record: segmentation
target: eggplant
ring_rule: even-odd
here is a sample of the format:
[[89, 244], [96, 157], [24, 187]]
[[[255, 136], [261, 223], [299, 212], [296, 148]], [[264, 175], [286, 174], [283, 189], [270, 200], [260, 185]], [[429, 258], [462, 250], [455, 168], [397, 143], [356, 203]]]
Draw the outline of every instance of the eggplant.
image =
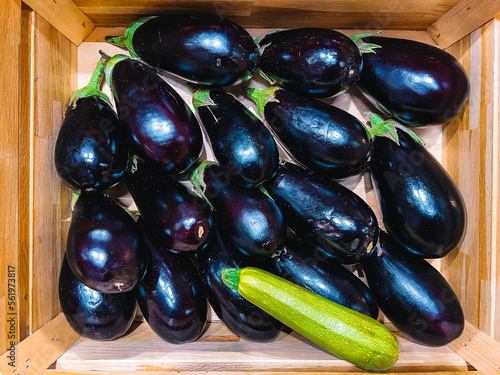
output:
[[246, 255], [263, 256], [268, 256], [279, 247], [286, 233], [286, 228], [281, 211], [273, 200], [257, 189], [246, 189], [232, 182], [228, 173], [215, 162], [205, 161], [192, 173], [191, 180], [196, 190], [207, 200], [214, 210], [220, 230], [228, 241], [235, 247]]
[[274, 269], [270, 260], [262, 257], [256, 258], [246, 256], [223, 240], [216, 226], [213, 239], [204, 251], [197, 254], [198, 264], [205, 292], [212, 307], [217, 315], [230, 330], [240, 337], [254, 342], [270, 342], [277, 338], [281, 332], [282, 323], [243, 298], [238, 292], [226, 286], [222, 278], [222, 269], [226, 268], [237, 267], [253, 266], [270, 270]]
[[287, 236], [284, 246], [275, 252], [271, 257], [277, 270], [277, 275], [314, 293], [346, 307], [377, 319], [379, 311], [375, 298], [367, 286], [351, 272], [331, 257], [305, 244], [300, 241]]
[[193, 95], [193, 104], [197, 111], [202, 123], [208, 134], [213, 151], [218, 163], [229, 173], [232, 181], [244, 187], [250, 187], [255, 186], [272, 177], [278, 168], [279, 156], [278, 148], [270, 132], [258, 118], [232, 95], [221, 90], [200, 88]]
[[208, 243], [213, 219], [211, 209], [202, 199], [181, 183], [170, 176], [164, 175], [149, 167], [145, 161], [137, 157], [133, 160], [133, 167], [126, 173], [125, 181], [145, 225], [144, 235], [153, 243], [155, 248], [165, 251], [192, 253], [201, 250]]
[[237, 24], [222, 16], [203, 13], [189, 13], [187, 14], [172, 14], [142, 18], [129, 25], [123, 36], [114, 37], [106, 36], [106, 41], [118, 46], [128, 49], [131, 56], [140, 58], [153, 67], [162, 69], [186, 80], [200, 84], [219, 86], [225, 86], [236, 85], [249, 79], [257, 68], [259, 59], [259, 49], [247, 31]]
[[120, 125], [117, 115], [109, 103], [109, 98], [99, 90], [103, 78], [104, 68], [104, 63], [100, 60], [87, 86], [75, 92], [72, 97], [69, 105], [66, 109], [63, 121], [57, 136], [54, 153], [54, 160], [57, 173], [64, 182], [74, 190], [105, 190], [117, 184], [122, 178], [128, 163], [128, 147], [127, 136]]
[[74, 331], [84, 338], [95, 340], [113, 340], [120, 337], [126, 333], [132, 324], [135, 317], [136, 307], [136, 300], [133, 291], [121, 293], [109, 294], [104, 293], [91, 289], [84, 284], [75, 276], [70, 267], [66, 256], [65, 256], [61, 267], [59, 279], [59, 299], [61, 307], [66, 319]]
[[[201, 336], [207, 321], [207, 311], [208, 307], [198, 270], [188, 254], [177, 254], [155, 248], [150, 242], [146, 241], [150, 252], [148, 271], [136, 287], [135, 292], [140, 309], [149, 326], [162, 340], [174, 344], [181, 344], [195, 341]], [[138, 223], [142, 231], [145, 227], [146, 223], [139, 218]]]
[[420, 143], [415, 140], [406, 132], [398, 130], [399, 143], [385, 137], [379, 137], [375, 138], [370, 165], [372, 182], [386, 230], [400, 245], [409, 251], [426, 258], [439, 258], [444, 256], [454, 249], [460, 242], [465, 232], [466, 226], [466, 207], [460, 191], [453, 180], [439, 162]]
[[283, 146], [295, 160], [304, 166], [314, 171], [336, 179], [343, 178], [358, 174], [367, 169], [371, 148], [371, 136], [365, 126], [355, 117], [341, 109], [312, 98], [307, 97], [279, 87], [272, 87], [265, 90], [258, 90], [254, 88], [243, 88], [247, 95], [257, 103], [259, 114], [263, 116]]
[[442, 124], [454, 118], [459, 112], [469, 95], [470, 91], [470, 83], [466, 72], [462, 66], [452, 55], [437, 47], [416, 41], [394, 38], [372, 36], [363, 38], [364, 42], [375, 43], [381, 47], [372, 54], [363, 54], [363, 67], [361, 77], [357, 86], [367, 99], [380, 110], [403, 124], [410, 126], [420, 126], [430, 124]]
[[144, 247], [144, 242], [136, 223], [126, 210], [122, 208], [109, 197], [97, 192], [85, 193], [79, 196], [74, 208], [68, 233], [67, 244], [67, 255], [69, 265], [79, 280], [89, 287], [104, 293], [120, 293], [132, 290], [144, 274], [147, 264], [147, 253]]
[[464, 316], [459, 300], [451, 287], [443, 276], [431, 265], [424, 259], [408, 252], [397, 244], [392, 237], [382, 230], [379, 236], [379, 244], [376, 250], [362, 262], [362, 266], [369, 286], [375, 296], [382, 311], [395, 327], [411, 340], [422, 345], [433, 346], [444, 346], [460, 336], [464, 328]]
[[112, 58], [107, 56], [108, 61], [106, 67], [106, 80], [112, 92], [120, 121], [127, 131], [131, 149], [131, 153], [136, 154], [159, 170], [167, 174], [179, 174], [185, 172], [200, 156], [203, 145], [203, 139], [200, 126], [194, 114], [178, 93], [151, 68], [139, 60], [129, 58], [123, 55], [117, 55]]
[[302, 240], [313, 247], [318, 247], [341, 263], [350, 264], [359, 262], [372, 252], [378, 237], [378, 223], [374, 213], [367, 203], [352, 191], [334, 181], [321, 176], [304, 168], [286, 161], [282, 161], [275, 177], [262, 185], [278, 205], [286, 219], [286, 225]]
[[290, 90], [305, 95], [320, 98], [328, 97], [342, 93], [355, 84], [360, 78], [362, 66], [362, 55], [355, 42], [345, 35], [337, 31], [324, 28], [294, 28], [296, 29], [283, 30], [269, 33], [258, 40], [261, 51], [259, 69], [262, 75], [270, 81]]

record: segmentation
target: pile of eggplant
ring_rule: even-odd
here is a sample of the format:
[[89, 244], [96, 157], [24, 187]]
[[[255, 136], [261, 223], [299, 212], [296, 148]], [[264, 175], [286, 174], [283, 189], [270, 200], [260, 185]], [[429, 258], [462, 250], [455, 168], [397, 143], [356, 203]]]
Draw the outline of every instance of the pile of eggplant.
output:
[[[246, 30], [226, 18], [200, 13], [141, 18], [129, 26], [123, 36], [105, 38], [108, 42], [126, 49], [128, 53], [109, 57], [103, 51], [88, 85], [74, 93], [58, 135], [54, 156], [56, 168], [62, 180], [75, 191], [75, 201], [59, 283], [60, 304], [69, 323], [82, 336], [97, 340], [112, 340], [125, 334], [135, 318], [136, 303], [153, 331], [167, 342], [178, 344], [196, 341], [205, 332], [209, 305], [230, 330], [242, 338], [258, 342], [271, 342], [282, 332], [283, 324], [223, 284], [222, 268], [259, 267], [376, 320], [380, 310], [410, 340], [428, 346], [445, 345], [462, 334], [465, 319], [457, 296], [444, 278], [425, 258], [441, 258], [458, 247], [465, 233], [466, 207], [456, 184], [410, 128], [445, 123], [458, 115], [469, 94], [469, 80], [463, 68], [451, 55], [435, 47], [413, 41], [366, 34], [350, 37], [336, 31], [312, 27], [272, 32], [254, 40]], [[319, 99], [339, 95], [356, 85], [369, 103], [380, 110], [380, 115], [369, 113], [369, 122]], [[363, 173], [371, 176], [379, 207], [372, 207], [342, 183], [341, 179]], [[137, 211], [122, 206], [106, 192], [118, 184], [127, 187]], [[168, 82], [169, 74], [183, 80], [192, 94], [192, 103], [188, 104]], [[248, 108], [232, 93], [240, 84], [241, 94], [255, 101], [255, 108]], [[104, 78], [111, 91], [114, 103], [100, 90]], [[215, 160], [205, 160], [203, 147], [211, 148]], [[373, 210], [380, 210], [383, 223], [379, 223]], [[351, 270], [366, 278], [366, 284]]]

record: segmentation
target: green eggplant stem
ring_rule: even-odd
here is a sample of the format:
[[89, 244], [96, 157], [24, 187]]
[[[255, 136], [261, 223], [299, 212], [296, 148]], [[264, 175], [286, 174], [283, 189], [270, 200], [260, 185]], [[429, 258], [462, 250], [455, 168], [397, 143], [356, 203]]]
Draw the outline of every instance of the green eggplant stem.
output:
[[110, 101], [106, 94], [103, 93], [100, 89], [103, 80], [106, 63], [101, 58], [98, 62], [94, 71], [87, 85], [80, 89], [74, 92], [70, 100], [70, 106], [75, 107], [76, 103], [78, 99], [94, 95], [98, 96], [110, 103]]
[[384, 136], [390, 139], [394, 142], [399, 145], [399, 139], [397, 131], [398, 129], [406, 133], [414, 140], [421, 145], [425, 145], [425, 141], [421, 138], [409, 128], [392, 119], [384, 121], [382, 117], [377, 114], [370, 112], [365, 112], [364, 114], [369, 120], [371, 124], [370, 130], [368, 131], [371, 138], [378, 136]]
[[232, 289], [237, 290], [240, 282], [240, 279], [241, 269], [237, 268], [224, 268], [221, 270], [223, 282], [229, 287]]
[[362, 39], [366, 37], [377, 36], [382, 34], [382, 31], [379, 31], [375, 33], [363, 33], [357, 34], [349, 38], [357, 45], [357, 46], [360, 51], [362, 54], [369, 53], [376, 53], [375, 49], [381, 48], [381, 46], [373, 43], [367, 43], [362, 40]]
[[195, 168], [191, 174], [190, 179], [194, 187], [203, 197], [206, 186], [203, 179], [204, 171], [204, 170], [208, 165], [212, 164], [216, 164], [216, 162], [207, 160], [203, 161]]
[[242, 86], [241, 88], [249, 98], [253, 100], [257, 105], [258, 112], [260, 117], [264, 117], [264, 109], [265, 105], [269, 102], [279, 102], [275, 97], [275, 92], [280, 88], [276, 87], [271, 87], [264, 90]]
[[[198, 87], [193, 93], [193, 98], [192, 100], [194, 108], [197, 112], [199, 107], [204, 106], [211, 106], [215, 105], [215, 102], [211, 99], [210, 94], [211, 90], [202, 87]], [[191, 90], [193, 87], [189, 89]]]
[[119, 36], [107, 36], [105, 37], [105, 41], [113, 45], [123, 48], [127, 48], [125, 36], [123, 35]]
[[81, 194], [81, 190], [75, 190], [72, 195], [71, 204], [72, 211], [78, 199]]
[[119, 36], [106, 36], [105, 41], [116, 46], [126, 49], [130, 54], [133, 58], [139, 58], [134, 49], [132, 42], [135, 31], [143, 24], [153, 18], [157, 18], [157, 16], [148, 16], [139, 19], [131, 23], [126, 29], [123, 35]]

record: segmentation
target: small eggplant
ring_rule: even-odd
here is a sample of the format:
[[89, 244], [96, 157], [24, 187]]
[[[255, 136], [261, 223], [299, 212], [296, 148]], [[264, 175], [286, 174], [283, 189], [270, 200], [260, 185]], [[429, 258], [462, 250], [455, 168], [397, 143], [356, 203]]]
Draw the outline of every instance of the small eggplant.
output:
[[247, 266], [253, 266], [270, 270], [272, 264], [270, 259], [247, 257], [223, 240], [215, 226], [215, 233], [210, 245], [197, 255], [199, 267], [205, 292], [212, 307], [215, 312], [228, 328], [240, 337], [249, 340], [259, 342], [269, 342], [277, 338], [281, 332], [282, 323], [243, 298], [238, 292], [226, 286], [222, 278], [222, 268], [239, 268]]
[[271, 257], [277, 270], [277, 275], [293, 283], [303, 287], [325, 298], [376, 319], [379, 313], [379, 308], [373, 295], [367, 286], [351, 272], [331, 257], [291, 237], [287, 237], [284, 246], [275, 252]]
[[350, 264], [359, 262], [372, 252], [378, 237], [378, 224], [375, 214], [365, 201], [353, 192], [336, 182], [309, 171], [297, 165], [282, 161], [276, 176], [272, 180], [265, 182], [263, 186], [269, 195], [275, 200], [286, 219], [286, 224], [298, 237], [313, 247], [318, 247], [342, 263]]
[[128, 156], [128, 149], [127, 136], [121, 127], [117, 116], [110, 104], [107, 96], [99, 90], [103, 78], [104, 68], [104, 63], [100, 59], [88, 85], [74, 93], [69, 105], [66, 109], [64, 119], [58, 134], [55, 147], [54, 158], [56, 169], [62, 180], [74, 190], [105, 190], [117, 184], [121, 179], [127, 166]]
[[357, 86], [370, 102], [386, 114], [408, 126], [420, 126], [428, 124], [442, 124], [454, 118], [459, 112], [469, 95], [470, 89], [470, 83], [466, 72], [459, 62], [450, 54], [436, 47], [416, 41], [394, 38], [372, 36], [363, 39], [363, 41], [376, 44], [381, 47], [374, 54], [363, 54], [363, 70]]
[[[199, 273], [189, 255], [174, 253], [157, 249], [147, 241], [150, 252], [150, 261], [147, 272], [136, 288], [136, 297], [142, 314], [151, 328], [162, 340], [174, 344], [181, 344], [195, 341], [201, 336], [207, 321], [208, 304], [203, 289]], [[138, 223], [140, 228], [144, 230], [144, 224], [139, 217]]]
[[252, 187], [273, 176], [278, 168], [279, 154], [277, 146], [270, 132], [258, 118], [232, 95], [221, 90], [199, 89], [193, 95], [193, 102], [203, 125], [208, 133], [214, 154], [220, 166], [227, 170], [234, 182], [244, 187]]
[[125, 174], [125, 181], [145, 225], [144, 234], [154, 245], [154, 247], [163, 251], [184, 252], [195, 252], [203, 248], [210, 237], [210, 230], [212, 223], [212, 213], [210, 208], [203, 199], [199, 197], [180, 182], [169, 176], [161, 174], [148, 166], [142, 159], [135, 157], [133, 163], [132, 169]]
[[360, 173], [367, 168], [371, 147], [371, 137], [365, 126], [355, 117], [341, 109], [312, 98], [306, 97], [287, 90], [275, 87], [264, 90], [259, 90], [252, 88], [243, 88], [247, 95], [257, 103], [259, 114], [264, 117], [285, 149], [301, 164], [314, 171], [332, 178], [343, 178]]
[[231, 244], [246, 255], [268, 256], [280, 246], [286, 232], [286, 228], [281, 211], [273, 200], [257, 189], [246, 189], [232, 182], [228, 173], [216, 163], [205, 160], [193, 173], [191, 177], [192, 182], [197, 191], [209, 202], [216, 214], [218, 224], [221, 232]]
[[273, 32], [261, 37], [258, 41], [261, 51], [261, 55], [259, 67], [261, 74], [270, 81], [295, 92], [305, 95], [320, 98], [329, 97], [343, 92], [353, 85], [359, 80], [362, 67], [362, 55], [355, 42], [345, 35], [337, 31], [324, 28], [298, 28]]
[[416, 254], [426, 258], [439, 258], [445, 256], [459, 244], [465, 231], [466, 223], [466, 207], [460, 191], [453, 180], [439, 162], [419, 143], [409, 133], [397, 129], [398, 143], [386, 137], [375, 137], [370, 165], [372, 182], [385, 227], [389, 234], [403, 247]]
[[117, 205], [111, 198], [100, 193], [81, 193], [75, 204], [68, 233], [67, 244], [67, 251], [68, 263], [79, 280], [89, 287], [104, 293], [120, 293], [132, 290], [144, 274], [147, 263], [147, 253], [144, 247], [144, 243], [136, 223], [126, 210]]
[[136, 300], [133, 291], [121, 293], [107, 294], [91, 289], [81, 282], [73, 273], [65, 255], [62, 265], [59, 278], [59, 299], [62, 310], [70, 326], [82, 337], [94, 340], [113, 340], [125, 334], [129, 329], [135, 317], [136, 307]]
[[113, 94], [120, 121], [127, 130], [132, 151], [159, 170], [169, 174], [179, 174], [185, 171], [197, 160], [201, 153], [203, 145], [203, 139], [200, 126], [194, 114], [178, 93], [151, 68], [139, 60], [129, 58], [123, 55], [117, 55], [111, 58], [102, 53], [108, 60], [106, 67], [106, 80]]
[[208, 85], [223, 86], [236, 85], [250, 78], [258, 66], [259, 56], [258, 47], [245, 29], [231, 21], [218, 15], [199, 13], [190, 14], [173, 14], [142, 18], [129, 25], [123, 36], [115, 37], [106, 37], [106, 41], [127, 49], [132, 56], [140, 58], [153, 67], [162, 69], [191, 82]]
[[464, 317], [462, 309], [457, 297], [451, 287], [441, 274], [424, 259], [408, 252], [403, 248], [399, 247], [387, 233], [380, 231], [378, 248], [362, 262], [367, 281], [376, 298], [381, 309], [387, 318], [404, 334], [413, 341], [422, 345], [435, 346], [444, 346], [460, 336], [464, 328]]

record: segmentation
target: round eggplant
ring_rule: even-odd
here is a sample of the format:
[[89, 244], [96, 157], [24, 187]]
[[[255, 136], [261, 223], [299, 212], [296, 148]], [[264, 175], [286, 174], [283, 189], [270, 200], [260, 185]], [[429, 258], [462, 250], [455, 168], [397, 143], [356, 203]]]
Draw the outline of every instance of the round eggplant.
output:
[[115, 37], [106, 37], [106, 41], [128, 49], [129, 53], [134, 57], [140, 58], [153, 67], [159, 68], [189, 81], [200, 84], [220, 86], [236, 85], [250, 78], [258, 67], [259, 55], [258, 47], [245, 29], [231, 21], [218, 15], [199, 13], [190, 14], [173, 14], [142, 18], [129, 25], [123, 36]]
[[428, 124], [439, 124], [447, 122], [457, 115], [468, 97], [470, 90], [470, 83], [466, 72], [459, 62], [450, 54], [436, 47], [416, 41], [394, 38], [372, 36], [367, 38], [362, 38], [364, 42], [374, 43], [381, 47], [372, 54], [363, 54], [363, 68], [360, 80], [357, 85], [370, 102], [382, 111], [404, 124], [411, 126], [420, 126]]
[[129, 329], [135, 317], [136, 307], [136, 300], [133, 291], [121, 293], [107, 294], [91, 289], [81, 282], [73, 273], [65, 255], [62, 265], [59, 278], [59, 299], [62, 310], [68, 322], [75, 332], [83, 337], [94, 340], [113, 340], [125, 334]]
[[263, 116], [285, 148], [296, 161], [314, 171], [332, 178], [343, 178], [361, 173], [367, 167], [371, 149], [371, 137], [365, 126], [355, 117], [341, 109], [312, 98], [306, 97], [287, 90], [276, 87], [272, 87], [266, 90], [259, 90], [252, 88], [245, 88], [246, 94], [257, 103], [259, 114]]
[[199, 267], [204, 288], [210, 304], [217, 315], [229, 329], [242, 338], [258, 342], [269, 342], [278, 337], [281, 332], [282, 323], [243, 298], [237, 291], [227, 287], [222, 278], [222, 269], [234, 267], [239, 268], [247, 266], [253, 266], [269, 270], [272, 265], [269, 259], [248, 257], [232, 247], [222, 239], [216, 227], [214, 238], [204, 251], [197, 255]]
[[179, 174], [185, 171], [197, 160], [201, 153], [203, 145], [203, 139], [201, 129], [194, 114], [178, 93], [151, 68], [139, 60], [120, 55], [116, 55], [107, 62], [106, 69], [106, 80], [113, 94], [120, 121], [127, 130], [132, 151], [159, 170], [171, 174]]
[[268, 80], [288, 89], [304, 95], [321, 98], [332, 96], [343, 92], [353, 85], [359, 80], [362, 67], [362, 58], [361, 53], [356, 44], [347, 36], [337, 31], [323, 28], [298, 28], [273, 32], [264, 36], [258, 41], [261, 51], [261, 57], [259, 67], [260, 71]]
[[378, 222], [372, 209], [355, 193], [336, 182], [309, 171], [297, 165], [287, 162], [282, 162], [275, 177], [262, 185], [278, 205], [286, 219], [286, 224], [298, 237], [313, 247], [318, 247], [342, 263], [357, 263], [370, 254], [377, 241], [378, 235]]
[[119, 206], [109, 197], [97, 192], [81, 193], [75, 204], [68, 233], [67, 244], [67, 251], [68, 263], [79, 280], [89, 287], [104, 293], [120, 293], [132, 290], [144, 274], [147, 263], [147, 255], [142, 237], [135, 221], [124, 209]]
[[151, 168], [140, 158], [134, 158], [132, 169], [126, 173], [125, 181], [145, 225], [144, 235], [156, 248], [164, 251], [183, 252], [196, 252], [204, 247], [210, 237], [210, 230], [212, 223], [212, 213], [210, 208], [203, 199], [199, 197], [185, 186], [170, 176], [164, 175]]
[[220, 166], [224, 168], [230, 175], [232, 181], [244, 187], [252, 187], [270, 178], [275, 174], [278, 167], [279, 157], [278, 149], [272, 135], [262, 122], [247, 108], [232, 95], [221, 90], [211, 90], [199, 89], [194, 93], [193, 102], [203, 125], [208, 133], [214, 154]]
[[216, 163], [205, 161], [194, 171], [191, 178], [194, 186], [198, 191], [209, 203], [215, 211], [220, 230], [231, 244], [246, 255], [268, 256], [279, 247], [286, 233], [286, 228], [281, 211], [273, 200], [257, 189], [246, 189], [232, 182], [228, 173]]
[[383, 313], [396, 327], [400, 331], [413, 341], [422, 345], [435, 346], [444, 346], [460, 336], [464, 328], [464, 317], [462, 309], [457, 297], [451, 287], [441, 274], [424, 259], [408, 252], [402, 248], [386, 233], [381, 230], [379, 238], [379, 246], [372, 254], [363, 261], [362, 265], [370, 288], [373, 292]]

